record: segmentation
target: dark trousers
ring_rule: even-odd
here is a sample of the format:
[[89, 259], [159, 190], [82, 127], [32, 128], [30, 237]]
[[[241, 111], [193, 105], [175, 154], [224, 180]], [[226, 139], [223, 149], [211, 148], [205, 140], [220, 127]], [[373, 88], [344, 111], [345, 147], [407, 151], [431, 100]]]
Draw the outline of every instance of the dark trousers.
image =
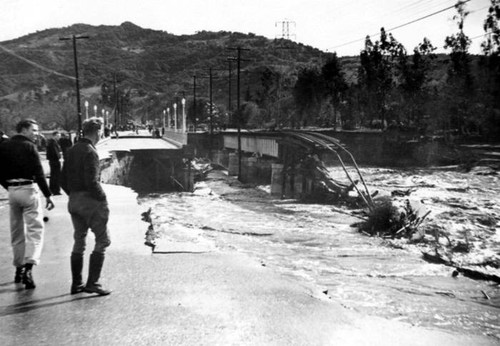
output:
[[69, 198], [68, 207], [74, 228], [74, 244], [72, 252], [79, 255], [84, 253], [86, 246], [86, 239], [89, 229], [95, 234], [95, 246], [93, 252], [104, 254], [106, 249], [111, 243], [109, 233], [107, 228], [107, 224], [109, 217], [109, 209], [106, 201], [98, 201], [92, 198], [88, 192], [71, 192]]
[[50, 180], [49, 185], [50, 189], [53, 194], [60, 194], [60, 182], [61, 168], [61, 164], [59, 160], [51, 160], [50, 162], [49, 160], [50, 170]]

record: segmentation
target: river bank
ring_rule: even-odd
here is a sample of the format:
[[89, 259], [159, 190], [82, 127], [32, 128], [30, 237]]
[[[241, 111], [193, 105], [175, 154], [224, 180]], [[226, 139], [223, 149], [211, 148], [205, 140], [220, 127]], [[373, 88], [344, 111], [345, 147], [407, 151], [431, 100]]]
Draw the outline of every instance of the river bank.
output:
[[[432, 345], [454, 346], [459, 345], [497, 345], [497, 339], [470, 333], [465, 330], [454, 332], [416, 326], [400, 321], [392, 321], [347, 309], [338, 301], [331, 299], [311, 285], [281, 273], [273, 266], [268, 266], [241, 251], [217, 248], [193, 249], [193, 232], [179, 233], [190, 236], [163, 245], [163, 252], [153, 254], [143, 244], [145, 223], [140, 221], [140, 214], [145, 204], [137, 206], [136, 193], [124, 187], [105, 185], [111, 211], [109, 224], [112, 240], [106, 259], [102, 277], [103, 285], [113, 290], [112, 294], [104, 297], [85, 294], [69, 295], [71, 280], [69, 261], [72, 242], [71, 222], [66, 209], [67, 196], [62, 195], [54, 197], [56, 208], [50, 211], [41, 263], [33, 270], [38, 288], [26, 291], [23, 286], [14, 284], [8, 228], [8, 207], [0, 207], [0, 276], [3, 280], [0, 284], [0, 345], [79, 345], [91, 343], [97, 345], [298, 345], [413, 345], [417, 346]], [[187, 218], [174, 223], [180, 227], [195, 220]]]
[[[329, 298], [340, 302], [345, 307], [361, 312], [418, 325], [492, 336], [500, 340], [500, 323], [497, 316], [500, 303], [498, 286], [493, 282], [472, 280], [464, 276], [453, 277], [453, 268], [425, 261], [418, 245], [393, 242], [379, 238], [363, 236], [351, 225], [359, 221], [356, 217], [336, 212], [332, 206], [315, 204], [303, 204], [293, 200], [274, 199], [269, 195], [267, 186], [254, 186], [242, 184], [222, 171], [212, 171], [207, 180], [197, 184], [195, 193], [156, 194], [140, 197], [140, 203], [145, 209], [151, 207], [155, 229], [160, 237], [156, 251], [162, 251], [162, 247], [178, 239], [185, 239], [204, 248], [208, 247], [238, 251], [258, 259], [263, 266], [271, 267], [284, 275], [312, 285]], [[461, 188], [457, 181], [450, 180], [456, 173], [432, 171], [401, 171], [382, 169], [364, 168], [370, 188], [385, 189], [405, 188], [418, 185], [420, 195], [416, 193], [412, 196], [422, 199], [434, 212], [425, 227], [441, 223], [448, 208], [439, 209], [425, 201], [426, 196], [431, 201], [450, 201], [436, 186], [452, 194], [461, 193], [461, 190], [453, 191], [445, 188]], [[493, 176], [464, 176], [478, 201], [482, 202], [490, 215], [498, 220], [498, 209], [493, 199], [498, 186]], [[495, 230], [477, 249], [482, 251], [482, 259], [489, 253], [495, 253], [498, 245]], [[493, 196], [477, 196], [475, 192], [488, 192]], [[430, 248], [432, 244], [428, 242], [419, 245]]]

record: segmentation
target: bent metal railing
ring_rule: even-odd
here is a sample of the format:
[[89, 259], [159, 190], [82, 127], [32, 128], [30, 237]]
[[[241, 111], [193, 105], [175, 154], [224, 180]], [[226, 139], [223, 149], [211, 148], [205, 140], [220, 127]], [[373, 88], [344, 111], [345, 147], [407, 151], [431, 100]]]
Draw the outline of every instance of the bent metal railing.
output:
[[[291, 137], [297, 139], [306, 143], [310, 146], [318, 146], [327, 150], [335, 154], [339, 161], [347, 177], [358, 194], [366, 204], [370, 211], [373, 211], [374, 205], [371, 195], [354, 157], [338, 139], [319, 133], [307, 131], [282, 131], [281, 133], [285, 136]], [[344, 161], [339, 152], [342, 152], [348, 155], [364, 187], [364, 191], [360, 190], [348, 170]]]

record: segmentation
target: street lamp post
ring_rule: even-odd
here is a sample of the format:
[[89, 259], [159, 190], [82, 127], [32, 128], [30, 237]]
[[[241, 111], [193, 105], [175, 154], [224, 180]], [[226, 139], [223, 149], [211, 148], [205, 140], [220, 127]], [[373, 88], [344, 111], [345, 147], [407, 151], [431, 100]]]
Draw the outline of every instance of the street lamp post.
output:
[[88, 119], [88, 112], [89, 102], [86, 100], [84, 104], [86, 111], [86, 119]]
[[163, 129], [165, 129], [165, 121], [166, 115], [166, 111], [164, 108], [163, 113]]
[[94, 105], [94, 116], [97, 117], [97, 107], [98, 109], [97, 105]]
[[167, 107], [167, 126], [169, 130], [171, 127], [171, 122], [170, 107]]
[[106, 122], [105, 111], [103, 108], [101, 111], [102, 116], [104, 120], [104, 124], [106, 127], [107, 123]]
[[177, 105], [176, 101], [173, 105], [174, 111], [174, 131], [177, 131]]
[[186, 109], [185, 104], [186, 106], [186, 102], [185, 98], [182, 98], [181, 102], [182, 104], [182, 132], [185, 133], [186, 133]]

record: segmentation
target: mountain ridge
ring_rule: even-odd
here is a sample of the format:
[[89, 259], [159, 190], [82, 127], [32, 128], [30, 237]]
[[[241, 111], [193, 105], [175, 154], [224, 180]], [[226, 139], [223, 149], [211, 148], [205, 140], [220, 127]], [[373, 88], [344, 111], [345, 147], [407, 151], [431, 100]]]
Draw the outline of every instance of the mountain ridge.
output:
[[[224, 31], [216, 32], [201, 31], [191, 35], [174, 35], [167, 32], [142, 28], [130, 22], [125, 22], [118, 26], [75, 24], [68, 27], [47, 29], [26, 35], [12, 40], [1, 42], [1, 45], [23, 57], [56, 72], [70, 76], [74, 76], [74, 62], [71, 42], [59, 40], [74, 35], [89, 36], [89, 39], [76, 40], [80, 79], [82, 88], [99, 85], [112, 74], [119, 73], [124, 84], [134, 84], [146, 90], [149, 86], [158, 92], [176, 92], [166, 84], [177, 83], [182, 85], [181, 89], [187, 89], [189, 83], [185, 80], [195, 74], [200, 74], [210, 66], [221, 68], [227, 66], [227, 61], [220, 61], [232, 53], [225, 48], [237, 46], [248, 47], [251, 51], [245, 51], [245, 60], [253, 60], [245, 65], [246, 69], [253, 69], [270, 64], [278, 65], [305, 64], [320, 56], [320, 50], [287, 40], [272, 40], [258, 35]], [[1, 61], [0, 66], [0, 97], [24, 90], [32, 86], [43, 85], [42, 80], [52, 85], [51, 90], [58, 91], [73, 87], [71, 83], [58, 81], [56, 76], [47, 75], [47, 72], [34, 70], [33, 66], [0, 50]], [[284, 49], [279, 48], [285, 42], [288, 50], [293, 51], [283, 53]], [[127, 79], [136, 79], [135, 83], [131, 81], [127, 83]], [[15, 83], [14, 77], [18, 77], [19, 83]]]

